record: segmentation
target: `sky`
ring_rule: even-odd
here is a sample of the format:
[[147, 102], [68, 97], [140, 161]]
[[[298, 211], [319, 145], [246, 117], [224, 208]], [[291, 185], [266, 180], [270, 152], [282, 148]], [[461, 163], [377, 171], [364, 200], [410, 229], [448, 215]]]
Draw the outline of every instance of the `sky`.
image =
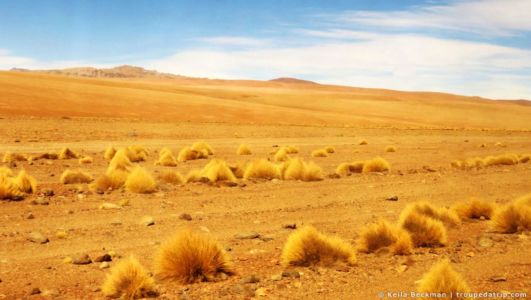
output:
[[44, 1], [22, 0], [0, 0], [0, 70], [15, 68], [46, 69], [87, 66], [106, 67], [128, 64], [180, 75], [211, 78], [266, 80], [279, 77], [293, 77], [330, 84], [421, 91], [438, 91], [500, 99], [531, 99], [531, 0], [455, 0], [451, 1], [389, 0], [346, 1], [340, 0], [270, 0], [266, 1], [230, 0], [195, 1], [165, 0], [50, 0]]

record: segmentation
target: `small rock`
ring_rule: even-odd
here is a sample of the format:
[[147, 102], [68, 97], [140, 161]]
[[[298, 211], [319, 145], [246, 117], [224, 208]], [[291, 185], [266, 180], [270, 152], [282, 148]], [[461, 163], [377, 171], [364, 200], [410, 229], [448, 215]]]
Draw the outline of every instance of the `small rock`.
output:
[[190, 214], [186, 213], [182, 213], [179, 217], [179, 219], [185, 220], [188, 221], [192, 221], [192, 218]]
[[504, 276], [494, 276], [489, 279], [493, 282], [503, 282], [507, 281], [507, 278]]
[[101, 288], [99, 287], [95, 287], [90, 290], [93, 292], [100, 292], [101, 290]]
[[260, 236], [260, 234], [255, 232], [248, 232], [246, 233], [239, 233], [234, 236], [235, 239], [252, 239], [259, 238]]
[[31, 204], [38, 205], [49, 205], [49, 201], [46, 198], [42, 197], [38, 197], [32, 201]]
[[210, 232], [209, 228], [208, 228], [204, 226], [200, 226], [199, 229], [205, 232], [209, 233]]
[[108, 262], [112, 261], [112, 259], [111, 255], [107, 254], [104, 254], [104, 255], [96, 257], [94, 260], [94, 262]]
[[398, 273], [404, 273], [408, 268], [408, 266], [403, 264], [399, 266], [396, 269]]
[[266, 242], [274, 240], [274, 237], [270, 235], [263, 235], [259, 236], [259, 239], [264, 242]]
[[423, 166], [423, 169], [428, 172], [435, 172], [438, 171], [428, 166]]
[[92, 262], [92, 261], [88, 254], [83, 254], [73, 259], [72, 263], [78, 265], [82, 265], [91, 264]]
[[105, 269], [110, 267], [110, 265], [108, 261], [105, 261], [103, 262], [99, 265], [100, 270], [101, 269]]
[[35, 217], [32, 212], [30, 212], [26, 214], [26, 219], [34, 219]]
[[338, 174], [336, 173], [332, 173], [328, 175], [328, 178], [333, 179], [338, 179], [342, 177]]
[[468, 252], [466, 255], [469, 257], [474, 257], [475, 255], [475, 253], [473, 252]]
[[398, 201], [398, 196], [394, 195], [396, 196], [392, 196], [385, 199], [388, 201]]
[[238, 186], [238, 183], [230, 181], [223, 181], [219, 183], [221, 187], [222, 186], [230, 187], [234, 187]]
[[105, 202], [103, 203], [99, 206], [99, 209], [105, 209], [103, 210], [112, 209], [121, 209], [122, 207], [113, 203]]
[[34, 295], [42, 293], [41, 292], [41, 290], [37, 287], [35, 288], [34, 288], [30, 291], [30, 295]]
[[265, 290], [266, 289], [262, 287], [255, 290], [255, 296], [258, 297], [265, 297], [266, 295]]
[[67, 232], [62, 230], [60, 230], [56, 232], [55, 235], [57, 238], [62, 239], [66, 238], [67, 236]]
[[274, 281], [278, 281], [282, 280], [282, 274], [277, 274], [272, 276], [271, 275], [271, 280]]
[[296, 229], [297, 227], [296, 223], [291, 223], [289, 224], [284, 224], [282, 227], [285, 229]]
[[240, 283], [246, 284], [257, 283], [261, 280], [254, 274], [245, 277], [240, 280]]
[[47, 297], [52, 297], [50, 298], [58, 297], [60, 295], [59, 291], [54, 289], [49, 289], [51, 290], [46, 290], [41, 293], [42, 296]]
[[120, 201], [119, 204], [119, 205], [123, 207], [124, 206], [128, 206], [129, 204], [129, 199], [124, 199]]
[[150, 226], [155, 224], [155, 222], [153, 218], [154, 217], [149, 216], [145, 216], [141, 219], [140, 224], [141, 224], [145, 226]]
[[298, 271], [294, 270], [286, 270], [282, 272], [282, 277], [289, 277], [296, 278], [300, 278], [300, 273]]
[[478, 239], [478, 244], [479, 246], [484, 248], [488, 248], [493, 246], [493, 241], [488, 237], [483, 236]]
[[31, 232], [28, 236], [28, 240], [35, 243], [44, 244], [49, 242], [49, 239], [43, 235], [39, 232]]
[[61, 261], [65, 264], [69, 264], [72, 263], [73, 259], [70, 257], [66, 257]]
[[42, 195], [49, 197], [54, 196], [54, 192], [53, 190], [49, 188], [46, 188], [42, 190]]

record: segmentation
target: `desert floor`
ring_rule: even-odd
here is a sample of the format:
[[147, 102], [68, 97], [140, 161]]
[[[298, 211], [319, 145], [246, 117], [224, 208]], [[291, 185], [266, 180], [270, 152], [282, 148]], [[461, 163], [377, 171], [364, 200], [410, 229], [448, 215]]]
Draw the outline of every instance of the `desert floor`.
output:
[[[47, 198], [49, 205], [31, 204], [40, 197], [39, 192], [20, 201], [0, 201], [0, 298], [11, 299], [41, 298], [74, 299], [102, 299], [99, 289], [109, 269], [99, 269], [99, 263], [77, 265], [62, 262], [65, 258], [88, 254], [92, 259], [113, 250], [117, 255], [110, 264], [111, 268], [122, 257], [134, 255], [152, 272], [155, 253], [160, 244], [180, 228], [190, 227], [207, 232], [230, 250], [238, 274], [222, 282], [185, 285], [168, 282], [159, 283], [160, 299], [186, 299], [249, 298], [255, 296], [257, 289], [264, 299], [378, 299], [378, 291], [415, 291], [415, 282], [436, 262], [447, 256], [468, 282], [473, 291], [531, 291], [531, 236], [524, 234], [500, 234], [489, 232], [488, 221], [465, 222], [456, 228], [449, 229], [449, 245], [441, 248], [417, 248], [411, 256], [393, 256], [389, 254], [358, 254], [358, 265], [347, 268], [299, 268], [300, 277], [274, 278], [284, 270], [279, 261], [283, 244], [293, 230], [284, 228], [285, 224], [311, 224], [324, 233], [337, 235], [354, 244], [362, 225], [384, 218], [395, 223], [402, 208], [409, 203], [423, 199], [444, 207], [474, 197], [504, 203], [531, 192], [531, 163], [464, 171], [450, 168], [450, 162], [455, 159], [507, 153], [531, 154], [531, 133], [527, 131], [476, 130], [379, 129], [312, 126], [230, 125], [219, 123], [178, 123], [112, 119], [8, 118], [0, 119], [0, 152], [40, 153], [59, 150], [65, 146], [94, 157], [94, 163], [81, 166], [77, 160], [40, 160], [33, 163], [16, 163], [15, 170], [25, 169], [39, 181], [39, 189], [52, 188], [56, 195]], [[279, 181], [245, 182], [234, 188], [197, 183], [180, 186], [160, 185], [157, 193], [145, 195], [116, 191], [102, 195], [90, 192], [86, 185], [61, 185], [58, 178], [65, 169], [84, 169], [96, 177], [104, 172], [107, 164], [102, 153], [108, 145], [119, 147], [137, 144], [150, 149], [148, 161], [139, 163], [155, 175], [168, 167], [154, 166], [158, 150], [165, 145], [177, 153], [179, 149], [203, 139], [215, 149], [214, 157], [236, 162], [268, 157], [274, 145], [296, 145], [300, 150], [298, 156], [313, 160], [323, 168], [325, 174], [332, 174], [339, 163], [382, 156], [392, 164], [390, 173], [358, 174], [338, 179], [327, 178], [318, 182]], [[310, 158], [310, 151], [329, 145], [334, 146], [337, 152], [325, 158]], [[203, 166], [208, 160], [183, 162], [174, 168], [184, 174], [190, 169]], [[51, 240], [45, 244], [32, 243], [26, 238], [31, 231], [39, 231]], [[129, 206], [113, 210], [98, 209], [103, 202], [117, 203], [129, 199]], [[256, 232], [271, 239], [234, 239], [237, 233]], [[249, 156], [236, 156], [236, 148], [243, 143], [248, 144], [254, 152]], [[152, 216], [156, 223], [152, 226], [140, 225], [142, 216]], [[261, 279], [256, 283], [241, 283], [252, 274]], [[387, 145], [397, 146], [397, 152], [388, 153], [384, 150]], [[67, 231], [66, 238], [56, 238], [56, 231]], [[191, 214], [192, 221], [180, 219], [182, 213]], [[390, 196], [397, 196], [399, 201], [386, 201]], [[29, 296], [36, 287], [42, 293]], [[361, 139], [367, 140], [368, 145], [358, 145]], [[494, 146], [498, 142], [504, 143], [505, 147]]]

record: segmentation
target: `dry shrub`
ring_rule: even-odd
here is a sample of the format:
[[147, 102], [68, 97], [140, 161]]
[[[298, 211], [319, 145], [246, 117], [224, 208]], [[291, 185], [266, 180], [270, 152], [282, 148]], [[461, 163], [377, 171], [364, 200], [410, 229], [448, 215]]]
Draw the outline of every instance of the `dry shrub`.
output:
[[178, 172], [166, 170], [161, 174], [157, 177], [162, 181], [170, 184], [174, 184], [176, 185], [185, 183], [185, 178]]
[[504, 233], [514, 233], [527, 231], [531, 231], [531, 193], [522, 197], [518, 198], [503, 206], [495, 210], [491, 220], [491, 227], [494, 231]]
[[487, 201], [476, 199], [468, 200], [470, 201], [455, 204], [452, 208], [457, 214], [461, 219], [479, 219], [482, 217], [486, 219], [491, 219], [492, 215], [495, 211], [496, 207], [495, 203]]
[[251, 150], [249, 146], [244, 144], [241, 144], [238, 148], [236, 154], [239, 155], [250, 155], [252, 154]]
[[20, 190], [18, 186], [14, 183], [13, 179], [8, 177], [0, 176], [0, 199], [5, 200], [18, 200], [22, 198], [23, 194]]
[[276, 162], [282, 162], [287, 160], [288, 158], [288, 154], [286, 148], [282, 147], [274, 154], [273, 159]]
[[281, 261], [284, 267], [293, 266], [304, 266], [319, 265], [328, 266], [333, 264], [337, 261], [342, 261], [353, 266], [356, 262], [356, 255], [355, 250], [352, 245], [336, 237], [327, 236], [317, 231], [314, 227], [307, 225], [298, 230], [290, 235], [282, 250]]
[[126, 148], [126, 152], [128, 157], [131, 162], [137, 162], [144, 161], [146, 160], [149, 153], [148, 152], [144, 147], [137, 145], [132, 145]]
[[445, 259], [435, 264], [427, 273], [426, 272], [418, 282], [418, 292], [423, 293], [447, 294], [446, 298], [436, 297], [440, 299], [465, 299], [463, 298], [457, 297], [457, 293], [467, 293], [471, 291], [468, 285], [461, 275], [454, 270], [447, 259]]
[[349, 176], [354, 173], [361, 173], [365, 162], [361, 161], [355, 161], [357, 162], [347, 163], [341, 163], [336, 169], [336, 174], [337, 174], [343, 177], [345, 176]]
[[179, 151], [177, 159], [180, 162], [184, 162], [190, 160], [203, 159], [208, 157], [208, 152], [204, 151], [200, 151], [194, 150], [193, 149], [189, 147], [185, 147]]
[[369, 224], [363, 228], [357, 243], [357, 247], [358, 251], [366, 253], [371, 253], [376, 251], [381, 248], [389, 248], [393, 254], [402, 255], [406, 255], [411, 253], [413, 246], [412, 240], [410, 235], [407, 231], [400, 227], [395, 225], [391, 225], [388, 221], [381, 220], [377, 223]]
[[37, 183], [36, 179], [28, 174], [25, 170], [21, 170], [18, 174], [13, 180], [14, 183], [18, 188], [21, 192], [28, 193], [35, 193], [37, 188]]
[[456, 212], [445, 207], [436, 207], [426, 201], [421, 201], [409, 204], [408, 204], [402, 213], [406, 214], [410, 211], [414, 211], [421, 214], [426, 216], [440, 221], [449, 226], [453, 226], [458, 225], [461, 223], [460, 219]]
[[104, 155], [104, 159], [108, 160], [112, 160], [117, 151], [114, 147], [110, 146], [105, 150]]
[[155, 163], [155, 165], [157, 165], [173, 167], [177, 166], [177, 161], [176, 159], [171, 152], [160, 152], [159, 158]]
[[380, 172], [389, 171], [390, 169], [390, 164], [384, 159], [380, 157], [377, 157], [370, 160], [368, 160], [364, 162], [362, 172], [365, 173], [376, 172]]
[[297, 147], [290, 145], [289, 145], [285, 147], [287, 153], [290, 154], [295, 154], [299, 153], [299, 149]]
[[531, 157], [530, 155], [520, 155], [518, 156], [519, 162], [520, 163], [525, 163], [529, 162], [529, 161]]
[[210, 145], [203, 141], [199, 141], [199, 142], [194, 143], [191, 147], [192, 150], [197, 151], [202, 153], [206, 153], [208, 155], [213, 155], [213, 151]]
[[108, 169], [106, 173], [102, 175], [98, 178], [91, 184], [91, 188], [97, 191], [117, 190], [123, 187], [125, 183], [129, 174], [128, 172], [121, 169]]
[[107, 274], [101, 289], [104, 295], [111, 298], [130, 299], [135, 299], [149, 297], [153, 297], [157, 295], [155, 288], [155, 281], [141, 264], [132, 256], [130, 257], [119, 261], [111, 270], [109, 274]]
[[172, 150], [167, 147], [162, 147], [164, 148], [161, 148], [159, 152], [159, 156], [161, 156], [165, 153], [168, 153], [173, 155], [173, 154]]
[[183, 283], [193, 283], [205, 281], [218, 281], [229, 275], [234, 274], [232, 263], [229, 257], [220, 245], [210, 238], [200, 233], [193, 232], [189, 230], [182, 230], [162, 245], [155, 259], [155, 273], [158, 278], [174, 280]]
[[155, 181], [148, 171], [141, 167], [137, 165], [133, 170], [128, 176], [125, 182], [125, 186], [128, 191], [135, 193], [152, 193], [156, 191], [157, 186]]
[[233, 173], [235, 177], [240, 179], [244, 177], [244, 175], [246, 167], [246, 163], [236, 163], [238, 164], [230, 165], [229, 167]]
[[496, 142], [495, 145], [497, 147], [506, 147], [506, 145], [500, 142]]
[[335, 153], [335, 147], [331, 146], [328, 146], [323, 149], [326, 151], [326, 152], [332, 154], [330, 153]]
[[256, 161], [252, 162], [247, 165], [243, 178], [246, 180], [251, 179], [269, 179], [267, 180], [276, 179], [281, 179], [281, 173], [279, 167], [273, 163], [264, 159]]
[[129, 172], [132, 169], [133, 165], [130, 159], [129, 160], [128, 151], [125, 149], [121, 149], [116, 152], [114, 156], [109, 163], [108, 170], [120, 170]]
[[385, 149], [386, 152], [396, 152], [396, 147], [392, 146], [387, 146]]
[[413, 210], [408, 210], [407, 208], [401, 213], [399, 222], [400, 226], [409, 232], [414, 245], [417, 247], [434, 247], [447, 245], [447, 231], [444, 225], [441, 221], [434, 219]]
[[68, 159], [77, 159], [81, 156], [75, 152], [67, 147], [66, 147], [62, 149], [61, 150], [58, 155], [58, 158], [63, 160]]
[[89, 164], [93, 162], [93, 158], [89, 156], [83, 156], [83, 157], [79, 159], [79, 164]]
[[368, 144], [366, 140], [360, 140], [359, 143], [359, 145], [367, 145]]
[[195, 182], [200, 182], [202, 179], [202, 175], [201, 177], [202, 170], [200, 169], [191, 169], [187, 174], [185, 179], [186, 183]]
[[323, 180], [324, 178], [321, 168], [313, 162], [306, 163], [303, 159], [299, 158], [291, 158], [286, 162], [285, 162], [281, 168], [282, 172], [282, 178], [286, 180], [318, 181]]
[[311, 154], [312, 157], [328, 157], [328, 154], [326, 150], [324, 149], [319, 149], [312, 151]]
[[9, 168], [4, 166], [0, 166], [0, 178], [3, 177], [9, 177], [13, 176], [13, 171]]
[[60, 178], [60, 182], [63, 184], [78, 184], [89, 183], [93, 181], [93, 179], [91, 175], [83, 171], [79, 170], [74, 171], [70, 170], [65, 170], [62, 174]]
[[484, 165], [488, 167], [488, 166], [507, 165], [514, 165], [518, 163], [519, 161], [518, 156], [515, 154], [502, 154], [504, 155], [493, 156], [489, 156], [484, 159]]
[[27, 161], [28, 159], [28, 157], [26, 155], [18, 153], [6, 152], [4, 155], [2, 162], [4, 163], [8, 163], [20, 161]]
[[233, 182], [237, 181], [237, 180], [233, 173], [225, 161], [217, 159], [213, 159], [201, 170], [200, 177], [207, 178], [210, 182], [225, 181], [229, 181]]
[[43, 154], [39, 154], [33, 157], [32, 160], [46, 159], [53, 160], [57, 160], [59, 158], [59, 154], [55, 153], [41, 153]]

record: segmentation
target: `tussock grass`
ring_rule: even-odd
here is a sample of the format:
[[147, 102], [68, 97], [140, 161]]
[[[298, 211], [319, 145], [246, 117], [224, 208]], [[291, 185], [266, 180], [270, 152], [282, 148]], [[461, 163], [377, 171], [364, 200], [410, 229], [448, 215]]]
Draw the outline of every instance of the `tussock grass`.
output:
[[59, 154], [55, 153], [40, 153], [42, 154], [37, 154], [32, 156], [31, 159], [33, 161], [39, 160], [41, 159], [56, 160], [59, 158]]
[[431, 218], [414, 210], [409, 210], [406, 208], [400, 215], [399, 225], [410, 233], [413, 244], [417, 247], [437, 247], [446, 245], [447, 241], [447, 232], [446, 228], [442, 222], [436, 219]]
[[245, 180], [252, 179], [269, 179], [267, 180], [276, 179], [281, 179], [281, 173], [279, 167], [273, 163], [264, 159], [254, 161], [248, 164], [244, 173], [243, 177]]
[[342, 261], [353, 266], [356, 262], [356, 253], [352, 245], [336, 237], [327, 236], [317, 231], [314, 227], [307, 225], [296, 231], [289, 236], [283, 248], [281, 256], [281, 262], [284, 267], [293, 266], [304, 266], [319, 265], [328, 266], [333, 264], [338, 261]]
[[490, 166], [507, 165], [514, 165], [518, 163], [519, 161], [518, 156], [515, 154], [508, 154], [510, 153], [496, 156], [489, 156], [484, 159], [484, 165], [488, 167]]
[[357, 162], [347, 163], [341, 163], [336, 169], [335, 173], [341, 176], [341, 177], [348, 176], [349, 176], [354, 173], [361, 173], [365, 162], [361, 161], [355, 161]]
[[497, 232], [506, 233], [513, 233], [531, 231], [531, 194], [527, 194], [508, 203], [496, 209], [490, 222], [491, 229]]
[[324, 149], [317, 149], [313, 151], [312, 150], [311, 155], [313, 157], [328, 157], [328, 152]]
[[288, 158], [288, 154], [286, 148], [282, 147], [274, 154], [273, 159], [276, 162], [282, 162], [287, 160]]
[[0, 176], [0, 199], [5, 200], [15, 200], [20, 198], [23, 197], [23, 193], [21, 192], [19, 188], [14, 182], [12, 178], [9, 178], [4, 176]]
[[328, 146], [324, 148], [325, 151], [330, 154], [333, 153], [335, 153], [335, 147], [331, 146]]
[[238, 148], [236, 152], [237, 155], [251, 155], [252, 153], [252, 152], [249, 146], [245, 144], [241, 144]]
[[392, 146], [387, 146], [385, 149], [386, 152], [396, 152], [396, 147]]
[[157, 278], [173, 280], [183, 283], [193, 283], [205, 281], [218, 281], [228, 275], [234, 274], [232, 263], [229, 257], [220, 245], [212, 239], [202, 234], [188, 230], [181, 230], [173, 237], [161, 245], [160, 249], [155, 258], [155, 273]]
[[167, 170], [158, 176], [158, 177], [160, 181], [167, 183], [176, 185], [183, 184], [185, 183], [185, 179], [179, 172]]
[[197, 151], [202, 153], [206, 153], [208, 155], [213, 155], [214, 153], [212, 148], [210, 145], [203, 141], [197, 141], [199, 142], [195, 142], [191, 147], [192, 150]]
[[247, 164], [245, 163], [241, 163], [240, 161], [240, 163], [229, 165], [229, 167], [233, 173], [235, 177], [240, 179], [244, 177], [244, 175], [246, 168]]
[[384, 220], [381, 220], [377, 223], [369, 224], [362, 229], [359, 239], [357, 241], [357, 247], [358, 251], [366, 253], [372, 253], [381, 248], [389, 248], [393, 254], [402, 255], [406, 255], [411, 253], [413, 247], [413, 243], [410, 235], [407, 231], [400, 227], [395, 225], [391, 225], [390, 223]]
[[33, 177], [28, 174], [25, 170], [21, 170], [18, 174], [13, 180], [14, 183], [18, 188], [21, 192], [28, 193], [35, 193], [37, 189], [37, 180]]
[[504, 165], [506, 166], [511, 165], [515, 165], [519, 163], [526, 162], [529, 160], [529, 155], [526, 161], [525, 156], [523, 156], [511, 153], [507, 153], [502, 155], [488, 156], [483, 158], [477, 157], [470, 158], [462, 160], [455, 160], [451, 162], [451, 166], [458, 169], [464, 170], [477, 169], [481, 169], [485, 167], [488, 167]]
[[390, 164], [384, 159], [380, 157], [377, 157], [370, 160], [365, 161], [363, 165], [362, 172], [363, 173], [378, 172], [382, 172], [389, 171], [390, 169]]
[[406, 216], [408, 213], [408, 211], [414, 211], [421, 214], [426, 216], [440, 221], [449, 226], [454, 226], [458, 225], [462, 222], [456, 212], [452, 210], [445, 207], [437, 207], [433, 205], [426, 201], [420, 201], [413, 203], [409, 204], [404, 208], [403, 212]]
[[191, 169], [187, 174], [185, 179], [186, 183], [196, 182], [200, 182], [202, 179], [201, 172], [203, 170], [199, 169]]
[[493, 214], [496, 209], [496, 204], [488, 201], [476, 199], [470, 199], [469, 201], [465, 202], [458, 203], [453, 205], [452, 208], [457, 214], [461, 219], [479, 219], [482, 217], [486, 219], [491, 219]]
[[71, 159], [77, 159], [80, 157], [78, 153], [75, 152], [67, 147], [66, 147], [62, 149], [61, 150], [58, 155], [58, 158], [62, 160]]
[[159, 155], [159, 159], [155, 162], [155, 165], [157, 165], [173, 167], [177, 166], [177, 161], [176, 159], [171, 152], [170, 150], [162, 152], [162, 150]]
[[531, 155], [520, 155], [518, 156], [519, 162], [520, 163], [526, 163], [530, 161]]
[[189, 160], [204, 159], [208, 157], [208, 152], [204, 151], [193, 150], [193, 149], [189, 147], [185, 147], [179, 151], [177, 159], [180, 162], [184, 162]]
[[119, 149], [115, 154], [109, 163], [108, 170], [120, 170], [128, 172], [132, 169], [133, 165], [130, 159], [129, 160], [128, 151], [125, 149]]
[[74, 171], [67, 169], [62, 174], [60, 178], [60, 182], [63, 184], [79, 184], [90, 183], [93, 181], [93, 177], [89, 174], [86, 172], [79, 170]]
[[137, 165], [133, 170], [128, 176], [125, 182], [125, 187], [129, 192], [146, 194], [147, 193], [152, 193], [156, 191], [157, 186], [155, 181], [148, 171], [143, 168]]
[[27, 161], [28, 159], [28, 157], [24, 154], [10, 152], [6, 152], [3, 157], [2, 162], [4, 163], [8, 163], [22, 161]]
[[9, 177], [13, 176], [13, 171], [9, 168], [5, 166], [0, 166], [0, 178], [3, 177]]
[[369, 143], [367, 141], [363, 139], [364, 140], [360, 140], [359, 143], [359, 145], [366, 145]]
[[297, 157], [288, 159], [281, 167], [282, 179], [289, 180], [314, 181], [319, 181], [324, 179], [324, 176], [320, 167], [312, 161], [307, 163], [302, 159]]
[[79, 164], [88, 164], [93, 163], [93, 158], [89, 156], [84, 156], [80, 158], [79, 159]]
[[129, 174], [127, 171], [120, 169], [107, 169], [106, 173], [97, 178], [91, 185], [92, 190], [101, 191], [118, 190], [124, 186], [126, 181]]
[[233, 182], [237, 181], [237, 179], [225, 161], [217, 159], [212, 159], [201, 171], [199, 176], [204, 178], [208, 178], [209, 182], [225, 181], [229, 181]]
[[101, 289], [104, 295], [111, 298], [130, 299], [136, 299], [148, 297], [152, 297], [157, 295], [155, 288], [155, 282], [143, 266], [139, 263], [137, 259], [132, 256], [130, 257], [119, 261], [111, 270], [109, 274], [107, 274]]
[[297, 147], [290, 145], [289, 145], [285, 147], [287, 153], [290, 154], [295, 154], [299, 153], [299, 149]]
[[150, 153], [143, 146], [137, 145], [132, 145], [126, 148], [126, 152], [128, 157], [131, 162], [136, 162], [145, 161]]
[[425, 273], [419, 281], [418, 292], [423, 293], [446, 293], [447, 297], [443, 299], [465, 299], [456, 297], [457, 293], [466, 293], [471, 291], [468, 285], [461, 275], [454, 270], [451, 266], [449, 260], [445, 259], [435, 264], [427, 273]]
[[109, 146], [105, 151], [103, 156], [104, 158], [105, 159], [110, 161], [111, 160], [112, 160], [117, 151], [113, 146]]

